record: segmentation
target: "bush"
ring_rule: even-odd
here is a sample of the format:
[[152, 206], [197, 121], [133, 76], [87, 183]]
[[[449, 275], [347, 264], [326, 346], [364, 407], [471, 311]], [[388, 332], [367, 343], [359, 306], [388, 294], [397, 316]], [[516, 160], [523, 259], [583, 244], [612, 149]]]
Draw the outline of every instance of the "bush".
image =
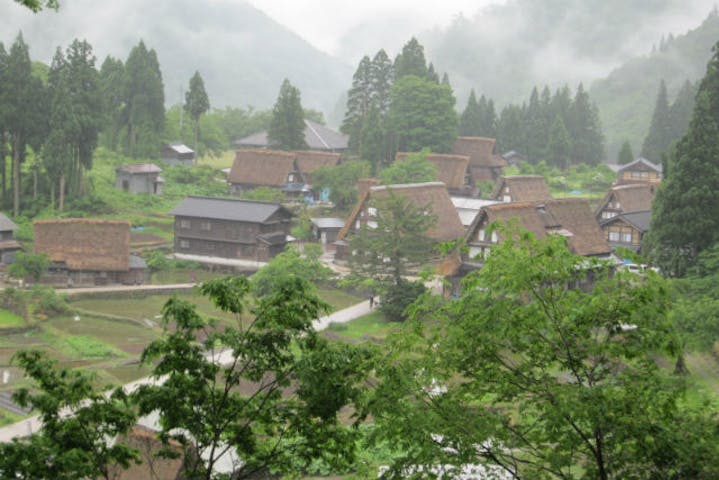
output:
[[388, 287], [381, 300], [381, 304], [380, 309], [390, 321], [400, 322], [404, 321], [408, 318], [406, 310], [416, 299], [426, 291], [424, 284], [420, 281], [412, 282], [403, 280], [398, 283]]
[[195, 269], [200, 268], [200, 264], [194, 261], [188, 260], [169, 258], [165, 252], [158, 250], [152, 250], [146, 260], [148, 267], [152, 273], [160, 271], [165, 271], [175, 269]]
[[35, 312], [50, 316], [65, 315], [71, 313], [72, 310], [68, 304], [66, 295], [60, 295], [52, 288], [37, 285], [30, 291], [36, 306]]

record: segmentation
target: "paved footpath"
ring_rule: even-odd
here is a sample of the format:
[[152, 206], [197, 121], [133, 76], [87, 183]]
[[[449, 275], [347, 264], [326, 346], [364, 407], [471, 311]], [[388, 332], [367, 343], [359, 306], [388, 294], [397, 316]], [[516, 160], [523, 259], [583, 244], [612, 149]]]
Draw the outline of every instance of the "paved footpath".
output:
[[[318, 331], [324, 330], [332, 323], [345, 323], [365, 315], [371, 312], [368, 300], [320, 318], [313, 321], [313, 327]], [[42, 426], [38, 416], [34, 416], [13, 424], [0, 428], [0, 442], [8, 442], [17, 437], [25, 436], [37, 431]], [[229, 350], [224, 350], [207, 355], [214, 358], [215, 361], [221, 364], [225, 364], [231, 362], [231, 354]], [[139, 385], [151, 383], [153, 381], [149, 376], [129, 383], [124, 386], [125, 390], [129, 393], [137, 389]], [[96, 291], [96, 289], [88, 289], [92, 291]], [[81, 289], [72, 289], [76, 291]], [[376, 296], [375, 300], [379, 300]]]

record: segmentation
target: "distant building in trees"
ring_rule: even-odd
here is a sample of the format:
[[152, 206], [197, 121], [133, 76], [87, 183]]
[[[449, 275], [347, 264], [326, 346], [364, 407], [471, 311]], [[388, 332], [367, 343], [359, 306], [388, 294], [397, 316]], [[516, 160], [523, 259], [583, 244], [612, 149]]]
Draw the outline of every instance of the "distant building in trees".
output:
[[[344, 152], [348, 147], [348, 136], [338, 132], [318, 123], [305, 119], [304, 121], [305, 125], [304, 136], [309, 149], [315, 151]], [[266, 131], [262, 131], [232, 142], [234, 146], [241, 149], [270, 149]]]
[[662, 178], [662, 165], [653, 163], [642, 157], [640, 157], [625, 165], [610, 165], [611, 169], [617, 172], [617, 184], [627, 184], [642, 183], [657, 184], [661, 182]]
[[161, 161], [169, 165], [175, 165], [192, 166], [195, 158], [195, 151], [181, 143], [170, 143], [163, 146], [161, 153]]
[[147, 267], [143, 259], [130, 254], [130, 222], [122, 220], [73, 218], [69, 219], [38, 220], [34, 222], [35, 253], [47, 254], [51, 262], [50, 268], [40, 282], [58, 285], [86, 286], [112, 284], [143, 284], [146, 279]]
[[175, 217], [174, 226], [174, 252], [182, 254], [252, 260], [265, 262], [283, 251], [288, 241], [292, 213], [278, 203], [208, 197], [188, 196], [169, 213]]
[[0, 212], [0, 263], [5, 264], [13, 263], [16, 252], [22, 250], [22, 246], [14, 239], [14, 233], [19, 227], [4, 214]]
[[510, 166], [517, 166], [523, 162], [527, 161], [526, 157], [514, 150], [511, 150], [501, 155]]
[[151, 163], [140, 163], [136, 164], [128, 164], [120, 166], [116, 170], [116, 174], [115, 187], [129, 193], [142, 194], [161, 194], [164, 181], [160, 175], [163, 170], [156, 165]]
[[595, 212], [595, 216], [599, 222], [609, 244], [612, 248], [624, 247], [639, 251], [643, 236], [649, 229], [652, 203], [656, 192], [656, 185], [649, 183], [618, 185], [611, 188], [599, 204]]
[[[437, 179], [446, 185], [448, 190], [451, 195], [464, 196], [472, 197], [477, 195], [478, 191], [469, 168], [469, 157], [465, 155], [441, 154], [427, 153], [424, 158], [435, 166], [437, 170]], [[395, 161], [402, 161], [410, 155], [415, 155], [418, 153], [398, 152], [395, 157]]]
[[496, 181], [502, 174], [503, 168], [507, 166], [507, 162], [502, 156], [495, 154], [496, 139], [483, 137], [458, 137], [455, 142], [452, 153], [458, 155], [464, 155], [469, 157], [469, 168], [474, 182], [491, 181]]
[[326, 217], [319, 217], [317, 218], [311, 218], [312, 232], [313, 237], [322, 244], [332, 244], [337, 238], [339, 232], [343, 227], [345, 222], [342, 218]]
[[601, 222], [601, 228], [605, 232], [607, 241], [611, 248], [622, 247], [637, 251], [641, 250], [641, 243], [644, 236], [649, 229], [651, 218], [651, 210], [646, 210], [627, 213], [623, 213]]
[[511, 202], [540, 201], [553, 198], [545, 178], [540, 175], [515, 175], [517, 176], [502, 176], [490, 198], [494, 200], [506, 203]]

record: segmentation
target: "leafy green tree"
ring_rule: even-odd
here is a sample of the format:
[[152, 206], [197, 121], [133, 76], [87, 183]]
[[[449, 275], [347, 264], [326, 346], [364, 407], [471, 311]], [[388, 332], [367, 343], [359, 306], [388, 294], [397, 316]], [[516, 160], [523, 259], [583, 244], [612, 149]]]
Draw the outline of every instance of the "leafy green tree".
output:
[[396, 148], [400, 151], [418, 151], [424, 148], [429, 148], [435, 152], [445, 152], [450, 151], [456, 137], [458, 120], [454, 109], [455, 99], [450, 87], [437, 84], [413, 75], [399, 77], [392, 87], [392, 97], [388, 120], [389, 124], [389, 129], [396, 138]]
[[591, 165], [596, 165], [602, 161], [604, 157], [604, 139], [596, 105], [592, 103], [587, 92], [584, 89], [582, 84], [580, 84], [575, 95], [570, 113], [570, 122], [567, 126], [572, 138], [573, 151], [571, 156], [573, 163], [583, 163]]
[[645, 139], [642, 148], [641, 155], [645, 158], [655, 163], [659, 163], [661, 159], [662, 154], [667, 153], [672, 142], [671, 129], [671, 121], [670, 117], [667, 90], [665, 82], [662, 79], [660, 86], [648, 135]]
[[358, 179], [367, 178], [370, 174], [371, 167], [369, 163], [364, 161], [350, 160], [336, 166], [324, 166], [312, 173], [313, 189], [320, 191], [325, 189], [329, 190], [329, 198], [334, 203], [336, 208], [341, 211], [346, 211], [356, 204], [358, 195], [357, 186]]
[[348, 146], [351, 151], [359, 154], [362, 144], [362, 137], [361, 133], [372, 102], [372, 97], [373, 89], [371, 72], [372, 66], [372, 62], [368, 56], [364, 56], [361, 60], [356, 71], [353, 76], [352, 86], [347, 94], [347, 100], [345, 116], [340, 129], [345, 134], [349, 136], [349, 142]]
[[561, 169], [566, 170], [569, 166], [571, 162], [571, 140], [568, 132], [559, 114], [555, 119], [550, 131], [549, 141], [547, 145], [547, 149], [548, 161]]
[[57, 0], [14, 0], [18, 3], [28, 8], [36, 13], [40, 11], [44, 8], [58, 10], [59, 6], [59, 1]]
[[526, 133], [524, 119], [524, 114], [521, 107], [514, 105], [508, 105], [501, 111], [498, 123], [498, 139], [499, 148], [503, 151], [513, 150], [522, 153], [526, 155]]
[[460, 121], [459, 132], [461, 136], [481, 136], [482, 111], [481, 113], [473, 88], [469, 96], [466, 107], [461, 116]]
[[200, 125], [200, 117], [209, 111], [210, 107], [209, 99], [205, 89], [203, 80], [198, 71], [196, 71], [190, 80], [189, 87], [185, 97], [184, 109], [193, 120], [194, 128], [194, 144], [195, 152], [198, 152], [198, 141]]
[[631, 146], [630, 142], [628, 140], [623, 143], [618, 155], [617, 162], [618, 164], [623, 165], [630, 163], [634, 160], [634, 155]]
[[281, 86], [278, 98], [274, 106], [268, 132], [268, 140], [271, 147], [283, 150], [302, 150], [308, 148], [304, 135], [304, 131], [305, 127], [303, 110], [301, 104], [300, 92], [296, 87], [292, 86], [289, 80], [285, 79]]
[[162, 77], [155, 49], [148, 50], [142, 40], [131, 51], [125, 63], [125, 77], [123, 90], [125, 106], [124, 110], [125, 140], [125, 153], [129, 156], [136, 157], [154, 158], [158, 153], [164, 128], [165, 113], [164, 104], [164, 90]]
[[546, 119], [545, 111], [540, 100], [538, 89], [535, 87], [531, 93], [528, 105], [525, 111], [525, 138], [526, 144], [523, 150], [527, 153], [527, 158], [530, 163], [537, 163], [545, 157], [546, 151], [547, 141], [549, 137], [549, 130], [551, 126]]
[[388, 112], [391, 98], [391, 89], [394, 79], [394, 67], [391, 60], [382, 48], [375, 55], [370, 66], [371, 92], [372, 103], [377, 106], [382, 117], [385, 118]]
[[[252, 292], [257, 296], [268, 295], [285, 276], [295, 276], [315, 285], [329, 281], [333, 278], [334, 272], [322, 263], [320, 257], [323, 253], [320, 245], [304, 245], [302, 252], [296, 246], [289, 246], [286, 250], [275, 257], [265, 266], [259, 269], [251, 278]], [[319, 250], [315, 248], [315, 246], [319, 246]]]
[[263, 110], [255, 111], [251, 106], [246, 109], [234, 107], [227, 107], [224, 109], [214, 109], [210, 116], [217, 116], [218, 124], [223, 131], [228, 141], [226, 147], [230, 147], [230, 142], [261, 131], [268, 129], [272, 114], [271, 110]]
[[20, 279], [28, 277], [32, 278], [37, 283], [47, 270], [50, 264], [50, 258], [45, 254], [35, 254], [22, 252], [18, 252], [13, 263], [8, 268], [8, 274], [12, 277]]
[[103, 104], [102, 109], [103, 116], [101, 134], [101, 144], [110, 150], [117, 151], [119, 146], [121, 131], [123, 127], [123, 120], [124, 98], [123, 94], [124, 86], [124, 65], [122, 61], [111, 56], [107, 56], [101, 66], [99, 74], [99, 81], [101, 96]]
[[387, 162], [389, 151], [389, 141], [386, 130], [386, 118], [382, 116], [381, 112], [378, 106], [373, 102], [364, 123], [361, 133], [361, 140], [359, 154], [361, 159], [369, 161], [371, 165], [371, 172], [374, 176]]
[[480, 99], [479, 106], [480, 104], [481, 119], [480, 126], [481, 124], [480, 136], [492, 138], [496, 138], [497, 134], [497, 118], [494, 106], [494, 103], [492, 99], [485, 99], [484, 94]]
[[250, 311], [251, 317], [244, 316], [250, 284], [246, 277], [217, 278], [202, 284], [201, 293], [209, 298], [218, 309], [237, 316], [237, 325], [219, 330], [212, 321], [202, 318], [193, 305], [176, 297], [169, 300], [163, 308], [163, 318], [167, 328], [162, 338], [152, 342], [143, 353], [143, 360], [154, 365], [153, 376], [165, 381], [140, 387], [136, 397], [142, 414], [158, 411], [162, 438], [167, 441], [175, 438], [186, 450], [184, 475], [189, 478], [216, 479], [222, 476], [212, 472], [219, 458], [231, 452], [240, 460], [234, 465], [233, 478], [244, 479], [260, 473], [282, 474], [302, 472], [313, 459], [324, 459], [334, 468], [352, 460], [355, 440], [353, 433], [338, 420], [338, 411], [361, 395], [359, 385], [368, 370], [366, 355], [350, 345], [329, 342], [319, 337], [312, 327], [312, 321], [326, 312], [329, 306], [316, 297], [310, 284], [293, 275], [277, 282], [269, 294], [259, 299]]
[[437, 170], [436, 166], [426, 159], [428, 151], [424, 150], [421, 152], [408, 155], [404, 160], [395, 162], [389, 167], [383, 170], [380, 175], [381, 183], [386, 185], [391, 184], [421, 183], [424, 182], [437, 181]]
[[427, 231], [436, 224], [437, 220], [429, 205], [415, 205], [407, 198], [393, 192], [390, 187], [387, 197], [373, 198], [370, 203], [370, 207], [375, 209], [376, 213], [375, 217], [376, 227], [365, 225], [350, 239], [350, 247], [355, 254], [350, 257], [350, 265], [354, 282], [371, 286], [382, 296], [389, 286], [401, 284], [409, 273], [427, 262], [431, 256], [435, 242], [427, 236]]
[[[530, 233], [505, 229], [506, 240], [493, 248], [480, 271], [468, 275], [460, 298], [452, 301], [430, 296], [423, 306], [415, 306], [415, 319], [398, 333], [376, 371], [380, 381], [369, 408], [376, 421], [376, 437], [396, 446], [397, 457], [385, 478], [401, 478], [408, 468], [428, 470], [438, 465], [483, 464], [518, 479], [701, 478], [713, 478], [719, 471], [713, 411], [688, 406], [683, 397], [686, 387], [681, 377], [672, 376], [657, 364], [658, 355], [677, 355], [675, 329], [667, 317], [669, 305], [663, 280], [653, 273], [642, 277], [628, 273], [605, 275], [606, 267], [570, 253], [562, 236], [552, 235], [537, 241]], [[591, 291], [567, 287], [583, 280], [592, 270], [595, 283]]]
[[416, 38], [412, 37], [403, 47], [401, 53], [397, 55], [394, 64], [395, 77], [397, 81], [406, 76], [410, 75], [431, 81], [435, 81], [429, 78], [429, 73], [424, 53], [424, 47], [418, 42]]
[[121, 443], [108, 441], [129, 431], [137, 419], [134, 409], [127, 395], [119, 388], [111, 392], [99, 391], [95, 386], [95, 379], [87, 373], [75, 370], [59, 369], [56, 361], [49, 359], [45, 353], [37, 351], [20, 351], [14, 359], [33, 383], [33, 390], [24, 387], [14, 394], [14, 400], [23, 407], [31, 407], [39, 412], [42, 426], [39, 431], [26, 437], [16, 438], [8, 443], [0, 443], [0, 478], [49, 478], [67, 480], [82, 478], [100, 478], [108, 480], [115, 478], [116, 471], [140, 460], [137, 451]]
[[264, 186], [248, 190], [242, 193], [242, 198], [250, 200], [254, 200], [279, 203], [285, 200], [285, 194], [280, 189]]
[[647, 253], [653, 263], [660, 267], [664, 275], [683, 276], [695, 263], [700, 253], [719, 241], [719, 197], [715, 194], [719, 181], [719, 173], [714, 166], [719, 155], [719, 144], [714, 140], [719, 133], [719, 48], [715, 47], [714, 54], [707, 67], [707, 71], [699, 86], [696, 98], [696, 104], [688, 132], [678, 143], [670, 158], [670, 174], [660, 187], [653, 203], [652, 218], [649, 231], [645, 238]]

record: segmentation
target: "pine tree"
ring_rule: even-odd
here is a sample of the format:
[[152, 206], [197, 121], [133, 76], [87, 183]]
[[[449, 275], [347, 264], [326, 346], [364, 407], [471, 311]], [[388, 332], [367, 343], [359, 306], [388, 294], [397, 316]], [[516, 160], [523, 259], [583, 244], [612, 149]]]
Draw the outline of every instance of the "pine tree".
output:
[[526, 156], [526, 144], [524, 122], [524, 114], [521, 107], [514, 105], [509, 105], [502, 109], [498, 123], [498, 139], [497, 137], [498, 148], [505, 152], [512, 150], [522, 153]]
[[384, 50], [379, 50], [372, 60], [370, 67], [371, 95], [372, 101], [379, 109], [379, 113], [385, 118], [389, 110], [391, 85], [392, 86], [394, 79], [394, 66]]
[[381, 114], [378, 106], [374, 102], [370, 108], [362, 129], [359, 155], [361, 159], [369, 161], [371, 165], [371, 175], [376, 175], [380, 169], [384, 167], [387, 162], [387, 137], [385, 127], [385, 120]]
[[714, 54], [708, 64], [706, 74], [698, 88], [695, 107], [687, 134], [679, 141], [670, 158], [671, 173], [664, 181], [658, 191], [654, 201], [650, 229], [645, 239], [646, 252], [665, 275], [683, 276], [696, 262], [698, 255], [719, 241], [719, 197], [716, 193], [719, 189], [719, 171], [716, 167], [719, 156], [719, 62], [719, 43], [713, 49]]
[[597, 107], [591, 101], [582, 84], [580, 84], [574, 98], [570, 114], [570, 122], [567, 126], [572, 140], [573, 149], [571, 157], [574, 163], [583, 163], [591, 165], [599, 164], [604, 159], [604, 140], [599, 119]]
[[440, 80], [438, 75], [436, 71], [435, 70], [434, 66], [430, 61], [427, 72], [427, 79], [436, 83], [440, 83]]
[[0, 199], [4, 199], [6, 194], [6, 174], [6, 163], [8, 152], [6, 137], [7, 123], [5, 102], [7, 101], [7, 93], [6, 91], [8, 84], [5, 79], [7, 74], [8, 59], [8, 55], [2, 42], [0, 42], [0, 179], [2, 183], [1, 189], [2, 195]]
[[557, 114], [551, 128], [549, 139], [547, 146], [547, 152], [549, 163], [554, 165], [561, 169], [565, 170], [569, 167], [571, 159], [571, 140], [568, 132], [560, 116]]
[[301, 95], [299, 89], [291, 85], [288, 79], [285, 79], [281, 86], [277, 100], [273, 108], [272, 115], [268, 132], [268, 142], [271, 147], [282, 150], [300, 150], [308, 148], [305, 140], [304, 133], [305, 126], [304, 119], [304, 115], [301, 103]]
[[197, 156], [199, 155], [198, 148], [198, 139], [199, 133], [200, 117], [210, 109], [209, 99], [205, 89], [203, 80], [198, 71], [196, 71], [190, 80], [189, 87], [185, 97], [184, 109], [190, 116], [193, 121], [194, 147]]
[[628, 164], [634, 160], [634, 155], [629, 141], [625, 141], [622, 145], [618, 155], [617, 162], [620, 165]]
[[441, 83], [442, 85], [451, 86], [450, 80], [447, 72], [445, 72], [442, 77]]
[[351, 152], [359, 153], [361, 146], [361, 133], [370, 105], [374, 88], [372, 82], [372, 62], [367, 55], [361, 59], [356, 71], [353, 76], [352, 86], [348, 93], [345, 116], [340, 129], [341, 132], [349, 136], [349, 142], [348, 147]]
[[413, 37], [408, 43], [404, 45], [402, 51], [395, 60], [394, 67], [396, 80], [408, 75], [413, 75], [424, 79], [428, 79], [428, 69], [424, 53], [424, 47]]
[[482, 127], [481, 136], [491, 138], [496, 138], [497, 134], [497, 119], [493, 100], [489, 98], [486, 102], [486, 105], [482, 114], [482, 119], [481, 123]]
[[123, 127], [123, 118], [124, 98], [123, 94], [124, 84], [124, 66], [122, 61], [107, 55], [102, 65], [99, 74], [99, 80], [101, 95], [103, 102], [103, 117], [101, 133], [101, 143], [110, 150], [117, 151], [119, 144], [121, 131]]
[[661, 159], [662, 154], [668, 152], [672, 140], [670, 131], [671, 129], [667, 89], [664, 81], [662, 79], [656, 101], [651, 123], [648, 134], [643, 143], [641, 155], [652, 162], [659, 163]]
[[682, 138], [687, 132], [691, 118], [695, 103], [696, 87], [692, 83], [687, 80], [682, 86], [677, 95], [669, 110], [670, 128], [670, 136], [671, 140], [670, 144], [675, 142]]
[[481, 126], [481, 114], [474, 90], [472, 88], [466, 106], [461, 116], [459, 130], [461, 136], [480, 136]]
[[124, 91], [125, 103], [124, 122], [126, 130], [125, 147], [126, 154], [133, 157], [143, 157], [154, 158], [158, 153], [164, 128], [165, 115], [164, 100], [164, 92], [161, 72], [155, 51], [146, 49], [145, 43], [141, 41], [131, 51], [125, 64], [125, 72]]
[[545, 156], [549, 133], [550, 126], [547, 122], [542, 106], [537, 88], [535, 86], [531, 93], [529, 103], [526, 109], [524, 122], [526, 135], [525, 139], [526, 143], [524, 150], [530, 163], [537, 163]]
[[552, 118], [556, 117], [556, 114], [560, 116], [565, 125], [569, 125], [570, 121], [570, 115], [572, 104], [571, 90], [566, 84], [563, 87], [556, 90], [551, 102], [550, 109], [552, 113]]

